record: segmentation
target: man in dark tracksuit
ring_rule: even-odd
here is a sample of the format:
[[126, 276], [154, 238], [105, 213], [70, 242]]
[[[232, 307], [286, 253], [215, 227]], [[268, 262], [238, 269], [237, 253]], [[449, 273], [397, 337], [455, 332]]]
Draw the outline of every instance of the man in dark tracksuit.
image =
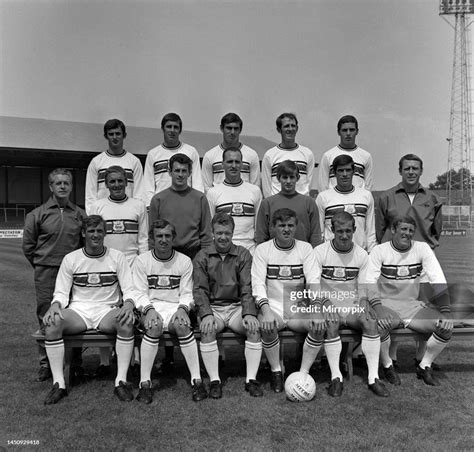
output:
[[[34, 275], [37, 305], [37, 315], [40, 327], [44, 328], [43, 317], [50, 306], [53, 296], [56, 278], [63, 257], [70, 252], [81, 247], [81, 230], [82, 220], [86, 215], [82, 209], [69, 201], [72, 188], [72, 174], [67, 170], [59, 168], [52, 171], [48, 177], [49, 187], [52, 193], [51, 199], [31, 212], [26, 216], [23, 240], [23, 251], [25, 256], [34, 268]], [[40, 361], [40, 368], [38, 374], [37, 381], [44, 381], [51, 377], [51, 372], [44, 348], [39, 347]]]

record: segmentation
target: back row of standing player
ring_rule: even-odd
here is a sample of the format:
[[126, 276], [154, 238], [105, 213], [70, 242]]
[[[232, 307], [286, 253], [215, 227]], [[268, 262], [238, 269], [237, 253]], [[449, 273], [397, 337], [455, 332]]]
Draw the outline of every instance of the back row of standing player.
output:
[[[243, 123], [237, 114], [229, 113], [222, 117], [220, 126], [224, 141], [205, 153], [200, 166], [199, 155], [195, 148], [180, 141], [182, 120], [176, 113], [168, 113], [162, 118], [163, 143], [148, 152], [144, 173], [139, 159], [124, 149], [126, 129], [122, 121], [115, 119], [107, 121], [104, 126], [104, 135], [108, 142], [108, 150], [93, 158], [87, 170], [85, 201], [87, 213], [101, 213], [91, 206], [99, 199], [109, 197], [105, 176], [107, 168], [119, 165], [125, 170], [127, 181], [127, 197], [141, 199], [148, 208], [156, 194], [171, 196], [172, 174], [169, 167], [169, 159], [178, 153], [188, 156], [193, 164], [185, 185], [205, 193], [211, 209], [211, 215], [218, 211], [224, 211], [239, 219], [233, 240], [253, 251], [254, 245], [269, 239], [271, 213], [279, 208], [290, 207], [297, 212], [299, 220], [297, 239], [305, 240], [316, 246], [323, 239], [329, 241], [332, 237], [330, 225], [332, 216], [339, 211], [347, 211], [355, 217], [357, 228], [355, 242], [370, 252], [374, 245], [391, 239], [390, 224], [397, 215], [409, 214], [418, 223], [414, 239], [427, 242], [433, 250], [437, 246], [441, 230], [441, 204], [437, 197], [418, 183], [423, 169], [421, 158], [409, 153], [401, 159], [399, 169], [403, 181], [380, 195], [376, 210], [371, 192], [374, 170], [371, 155], [355, 143], [359, 131], [357, 119], [353, 116], [344, 116], [336, 123], [340, 143], [326, 152], [319, 163], [318, 182], [319, 194], [315, 203], [307, 198], [316, 165], [313, 151], [295, 142], [299, 123], [293, 113], [283, 113], [276, 119], [276, 127], [281, 136], [281, 143], [265, 152], [261, 172], [257, 152], [239, 141]], [[225, 149], [241, 152], [227, 154], [227, 162], [222, 158]], [[281, 163], [288, 160], [294, 162], [295, 166], [285, 164], [281, 169]], [[182, 196], [175, 201], [184, 201]]]

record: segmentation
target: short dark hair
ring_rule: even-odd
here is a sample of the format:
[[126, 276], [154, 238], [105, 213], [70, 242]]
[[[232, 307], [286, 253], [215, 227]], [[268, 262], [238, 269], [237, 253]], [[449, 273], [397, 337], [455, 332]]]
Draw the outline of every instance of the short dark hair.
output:
[[228, 214], [224, 212], [219, 212], [215, 214], [215, 215], [212, 219], [211, 224], [213, 232], [214, 230], [214, 226], [217, 225], [227, 226], [231, 225], [232, 227], [232, 231], [234, 231], [235, 225], [235, 223], [231, 215]]
[[412, 225], [416, 228], [417, 227], [416, 222], [413, 218], [407, 215], [401, 215], [397, 216], [392, 220], [391, 225], [395, 230], [399, 224], [402, 223], [407, 223]]
[[109, 119], [104, 125], [103, 129], [104, 131], [104, 137], [107, 138], [107, 132], [112, 129], [120, 128], [122, 131], [124, 139], [127, 136], [125, 124], [120, 120], [118, 119]]
[[358, 128], [358, 122], [357, 120], [354, 116], [350, 115], [345, 115], [340, 118], [337, 124], [337, 131], [339, 132], [343, 124], [351, 122], [355, 124], [357, 130]]
[[285, 112], [278, 116], [276, 120], [276, 127], [279, 132], [281, 129], [282, 124], [282, 120], [285, 118], [292, 119], [296, 122], [296, 125], [298, 125], [298, 121], [296, 115], [293, 113]]
[[402, 169], [403, 163], [405, 161], [412, 160], [420, 162], [420, 168], [423, 169], [423, 163], [422, 159], [418, 156], [414, 154], [405, 154], [407, 155], [402, 156], [400, 160], [399, 161], [399, 171], [403, 170]]
[[351, 168], [354, 170], [355, 166], [353, 158], [349, 155], [345, 154], [341, 154], [334, 158], [334, 159], [332, 163], [333, 168], [335, 172], [339, 166], [348, 165], [346, 164], [351, 164]]
[[184, 165], [188, 165], [189, 172], [191, 173], [192, 171], [192, 160], [186, 155], [181, 153], [177, 153], [172, 156], [169, 160], [169, 170], [172, 171], [174, 163], [176, 162]]
[[297, 223], [298, 223], [298, 219], [295, 211], [292, 210], [288, 208], [282, 208], [277, 210], [273, 213], [271, 221], [272, 221], [272, 226], [275, 226], [278, 221], [282, 221], [282, 222], [286, 221], [291, 218], [295, 218], [296, 222]]
[[295, 173], [299, 176], [300, 174], [298, 165], [293, 161], [291, 160], [285, 160], [280, 163], [277, 168], [277, 180], [279, 180], [282, 176], [287, 175], [287, 176], [292, 175]]
[[108, 175], [112, 174], [113, 173], [119, 173], [123, 175], [125, 179], [126, 183], [127, 181], [127, 176], [125, 171], [123, 167], [117, 165], [113, 165], [113, 166], [108, 167], [105, 172], [105, 183], [107, 183]]
[[238, 152], [240, 154], [241, 160], [243, 160], [243, 156], [241, 150], [239, 148], [235, 147], [230, 147], [225, 149], [222, 154], [222, 158], [223, 162], [225, 160], [225, 156], [226, 152], [232, 151], [233, 152]]
[[355, 220], [353, 216], [347, 212], [343, 211], [342, 212], [338, 212], [332, 216], [331, 221], [331, 228], [334, 233], [335, 225], [336, 223], [340, 223], [339, 224], [351, 221], [353, 232], [355, 229]]
[[162, 229], [167, 227], [169, 225], [172, 231], [173, 240], [176, 236], [176, 230], [173, 224], [168, 221], [168, 220], [161, 218], [160, 218], [153, 221], [149, 229], [149, 239], [153, 239], [155, 229]]
[[181, 133], [182, 129], [182, 121], [180, 117], [177, 113], [171, 112], [164, 115], [161, 121], [161, 128], [163, 131], [164, 127], [168, 121], [174, 121], [179, 123], [180, 131]]
[[73, 179], [72, 173], [68, 169], [62, 168], [57, 168], [53, 170], [48, 174], [48, 183], [51, 184], [55, 181], [53, 180], [56, 175], [64, 175], [69, 177], [71, 183], [72, 185]]
[[88, 227], [95, 227], [102, 223], [103, 226], [105, 231], [106, 225], [106, 223], [102, 216], [98, 215], [90, 215], [83, 218], [81, 227], [81, 231], [85, 233]]
[[243, 128], [243, 122], [239, 115], [235, 113], [229, 112], [221, 118], [220, 128], [222, 129], [225, 125], [231, 123], [235, 122], [239, 124], [240, 126], [241, 132]]

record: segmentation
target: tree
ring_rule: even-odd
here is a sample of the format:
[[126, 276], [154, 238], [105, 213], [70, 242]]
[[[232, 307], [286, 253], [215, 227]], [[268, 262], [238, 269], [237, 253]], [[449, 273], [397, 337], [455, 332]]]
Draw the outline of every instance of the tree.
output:
[[457, 171], [453, 169], [437, 176], [436, 182], [429, 184], [429, 189], [433, 190], [435, 189], [439, 189], [448, 190], [449, 177], [450, 179], [451, 190], [461, 190], [461, 181], [463, 181], [462, 187], [465, 191], [470, 185], [471, 174], [469, 168], [461, 168]]

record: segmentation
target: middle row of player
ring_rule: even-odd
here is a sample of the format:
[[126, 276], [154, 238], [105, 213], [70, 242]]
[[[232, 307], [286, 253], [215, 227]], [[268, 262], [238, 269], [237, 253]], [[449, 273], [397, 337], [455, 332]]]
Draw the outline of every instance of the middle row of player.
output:
[[[206, 197], [203, 193], [188, 186], [188, 179], [192, 172], [192, 161], [184, 154], [175, 154], [170, 160], [171, 186], [152, 197], [149, 210], [149, 224], [158, 218], [166, 218], [173, 222], [177, 230], [176, 249], [193, 258], [199, 249], [208, 246], [211, 240], [210, 223], [211, 217], [220, 212], [225, 212], [232, 216], [235, 222], [234, 242], [246, 248], [253, 254], [256, 245], [264, 242], [273, 237], [271, 218], [275, 211], [282, 208], [290, 208], [295, 211], [299, 220], [295, 238], [309, 243], [314, 247], [321, 243], [332, 239], [331, 219], [336, 212], [348, 211], [356, 220], [355, 243], [370, 252], [376, 244], [374, 201], [371, 193], [363, 188], [353, 186], [354, 163], [349, 155], [341, 155], [334, 160], [337, 183], [335, 187], [321, 193], [315, 200], [297, 192], [296, 185], [300, 176], [298, 166], [291, 160], [284, 161], [278, 166], [277, 176], [281, 186], [280, 192], [263, 200], [259, 188], [241, 179], [242, 156], [239, 149], [229, 149], [224, 152], [223, 161], [225, 176], [224, 182], [211, 188]], [[88, 213], [101, 215], [107, 222], [107, 232], [106, 245], [122, 250], [132, 262], [136, 255], [148, 250], [147, 217], [144, 205], [141, 201], [126, 196], [127, 177], [123, 167], [113, 166], [106, 170], [105, 180], [110, 196], [94, 202]]]

